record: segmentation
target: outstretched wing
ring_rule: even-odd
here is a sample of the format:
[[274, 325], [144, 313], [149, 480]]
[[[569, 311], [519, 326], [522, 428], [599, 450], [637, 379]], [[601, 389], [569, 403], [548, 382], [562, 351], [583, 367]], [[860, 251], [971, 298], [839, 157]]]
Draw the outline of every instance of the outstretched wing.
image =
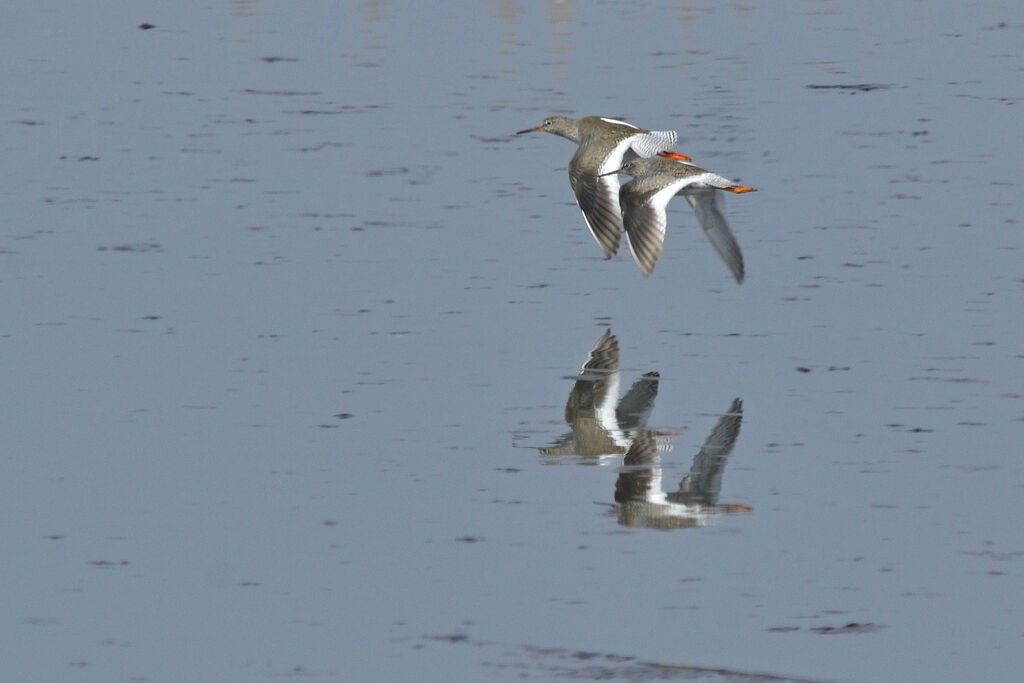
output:
[[678, 502], [690, 505], [716, 505], [720, 490], [722, 474], [727, 460], [733, 449], [740, 431], [743, 416], [742, 399], [736, 398], [720, 418], [695, 457], [689, 473], [681, 480], [678, 492], [670, 497]]
[[596, 174], [586, 172], [570, 163], [569, 172], [570, 184], [588, 227], [606, 257], [609, 258], [617, 252], [619, 246], [622, 223], [619, 205], [619, 182], [615, 176], [600, 177]]
[[668, 202], [675, 193], [678, 184], [674, 183], [668, 187], [654, 192], [638, 190], [638, 181], [630, 181], [621, 187], [620, 196], [624, 226], [631, 251], [635, 261], [644, 275], [649, 276], [653, 270], [662, 251], [666, 228], [666, 209]]
[[730, 270], [737, 283], [741, 284], [744, 278], [744, 265], [742, 253], [739, 245], [720, 209], [720, 204], [717, 190], [706, 186], [690, 186], [681, 191], [694, 210], [697, 218], [711, 244]]

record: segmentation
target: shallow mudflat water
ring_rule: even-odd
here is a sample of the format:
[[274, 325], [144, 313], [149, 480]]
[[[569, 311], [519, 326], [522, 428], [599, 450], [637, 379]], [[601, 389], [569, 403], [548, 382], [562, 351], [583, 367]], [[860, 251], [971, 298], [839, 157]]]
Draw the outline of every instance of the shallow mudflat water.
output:
[[[0, 234], [1, 348], [4, 360], [0, 516], [4, 521], [3, 677], [12, 680], [765, 680], [1015, 680], [1024, 643], [1024, 466], [1024, 272], [1019, 200], [1024, 14], [1014, 3], [422, 3], [233, 3], [119, 8], [34, 4], [7, 11], [2, 116], [5, 179]], [[550, 134], [513, 135], [553, 114], [610, 116], [681, 135], [677, 150], [758, 192], [725, 198], [724, 211], [745, 254], [746, 281], [737, 287], [681, 198], [669, 204], [665, 249], [651, 278], [641, 276], [625, 247], [605, 261], [586, 228], [564, 173], [574, 145]]]

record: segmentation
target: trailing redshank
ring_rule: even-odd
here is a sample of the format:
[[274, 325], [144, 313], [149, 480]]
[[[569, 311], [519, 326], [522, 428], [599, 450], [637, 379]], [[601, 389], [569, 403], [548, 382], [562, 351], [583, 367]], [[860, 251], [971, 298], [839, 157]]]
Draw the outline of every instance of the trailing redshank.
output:
[[[578, 147], [568, 166], [570, 184], [589, 229], [607, 259], [617, 252], [623, 225], [619, 203], [619, 184], [616, 177], [608, 173], [622, 166], [624, 160], [637, 157], [651, 157], [674, 146], [678, 137], [674, 131], [652, 131], [610, 118], [590, 116], [575, 119], [561, 116], [552, 116], [544, 120], [539, 126], [521, 131], [516, 134], [542, 131], [561, 136], [577, 143]], [[685, 155], [676, 154], [677, 158], [689, 160]]]
[[623, 173], [634, 177], [622, 186], [619, 195], [624, 227], [634, 259], [645, 276], [651, 275], [662, 250], [667, 223], [666, 207], [673, 196], [683, 195], [694, 209], [699, 222], [712, 245], [729, 268], [737, 283], [742, 283], [744, 276], [743, 257], [739, 246], [720, 210], [716, 190], [723, 190], [739, 194], [756, 191], [751, 187], [738, 185], [728, 179], [689, 163], [681, 163], [680, 155], [664, 151], [654, 158], [638, 158], [627, 161], [619, 169], [607, 172], [611, 174]]

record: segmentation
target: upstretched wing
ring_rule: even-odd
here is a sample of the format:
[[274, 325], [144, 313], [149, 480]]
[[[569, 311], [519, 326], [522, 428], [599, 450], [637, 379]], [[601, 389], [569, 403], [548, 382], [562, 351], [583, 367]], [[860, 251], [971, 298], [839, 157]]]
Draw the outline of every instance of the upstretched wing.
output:
[[743, 416], [742, 399], [736, 398], [720, 418], [693, 460], [690, 472], [681, 480], [678, 491], [672, 498], [678, 502], [688, 504], [715, 505], [720, 491], [722, 474], [727, 460], [733, 449], [740, 431]]
[[644, 428], [653, 409], [654, 401], [658, 392], [660, 376], [658, 372], [648, 372], [635, 382], [619, 402], [615, 412], [618, 425], [624, 432], [631, 433]]

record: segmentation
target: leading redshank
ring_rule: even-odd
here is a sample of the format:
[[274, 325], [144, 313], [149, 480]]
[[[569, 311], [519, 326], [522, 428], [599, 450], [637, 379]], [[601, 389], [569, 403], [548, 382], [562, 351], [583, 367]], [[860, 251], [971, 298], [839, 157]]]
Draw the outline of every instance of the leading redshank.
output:
[[[623, 225], [619, 203], [619, 184], [617, 178], [608, 173], [622, 166], [624, 160], [637, 157], [651, 157], [674, 146], [678, 137], [674, 131], [649, 131], [615, 119], [590, 116], [575, 119], [561, 116], [554, 116], [545, 119], [539, 126], [521, 131], [516, 134], [542, 131], [552, 133], [578, 143], [578, 148], [568, 166], [570, 183], [589, 230], [608, 259], [617, 252]], [[676, 154], [676, 158], [689, 160], [684, 155]]]
[[624, 226], [634, 259], [646, 277], [651, 274], [662, 251], [667, 222], [666, 207], [674, 195], [683, 195], [694, 209], [698, 220], [712, 245], [729, 268], [737, 283], [742, 283], [744, 276], [743, 257], [739, 246], [720, 210], [715, 190], [724, 190], [739, 194], [756, 191], [751, 187], [738, 185], [728, 179], [689, 163], [681, 163], [680, 155], [666, 151], [653, 158], [639, 158], [630, 160], [609, 174], [621, 173], [633, 176], [632, 180], [622, 186], [619, 194]]
[[[572, 430], [551, 445], [537, 449], [540, 454], [548, 456], [574, 455], [586, 457], [601, 457], [619, 455], [627, 452], [634, 437], [641, 431], [652, 431], [646, 426], [658, 392], [659, 376], [658, 372], [648, 372], [636, 381], [620, 400], [619, 395], [621, 380], [618, 341], [610, 330], [606, 330], [590, 352], [575, 381], [565, 407], [565, 420]], [[657, 442], [667, 447], [669, 443], [667, 434], [657, 434]]]

